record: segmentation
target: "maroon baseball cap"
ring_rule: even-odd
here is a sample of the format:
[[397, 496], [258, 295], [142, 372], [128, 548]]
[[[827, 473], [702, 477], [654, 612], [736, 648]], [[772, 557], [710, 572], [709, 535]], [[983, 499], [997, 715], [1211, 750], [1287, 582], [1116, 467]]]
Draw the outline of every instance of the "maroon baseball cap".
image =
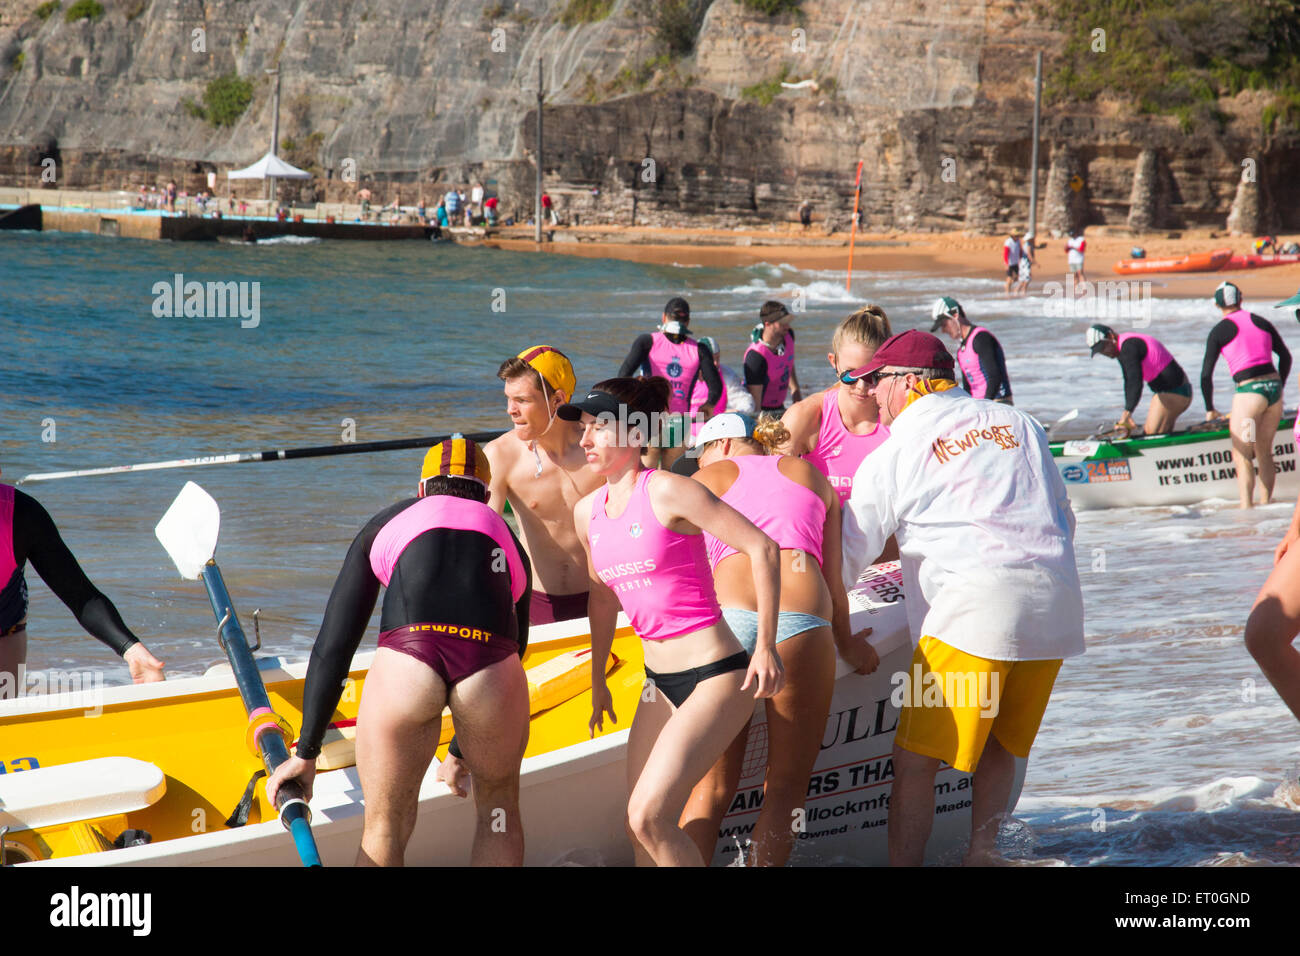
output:
[[858, 379], [887, 366], [915, 368], [933, 368], [951, 370], [955, 367], [953, 359], [944, 343], [933, 334], [913, 329], [891, 336], [876, 350], [871, 361], [850, 373], [851, 378]]

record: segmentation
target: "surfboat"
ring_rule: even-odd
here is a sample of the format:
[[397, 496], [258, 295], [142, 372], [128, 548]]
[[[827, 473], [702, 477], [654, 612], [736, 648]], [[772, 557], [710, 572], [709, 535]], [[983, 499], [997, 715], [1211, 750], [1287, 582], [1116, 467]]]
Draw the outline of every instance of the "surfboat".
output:
[[[294, 845], [266, 801], [260, 762], [245, 742], [247, 719], [228, 667], [201, 677], [0, 701], [0, 837], [7, 863], [36, 866], [298, 866]], [[619, 723], [589, 740], [590, 690], [589, 624], [584, 620], [535, 627], [526, 659], [533, 713], [521, 780], [521, 805], [528, 865], [629, 865], [634, 862], [625, 829], [627, 731], [644, 684], [640, 641], [621, 616], [607, 675]], [[882, 663], [874, 674], [862, 677], [839, 661], [836, 687], [791, 864], [886, 864], [886, 819], [892, 780], [891, 744], [897, 720], [894, 675], [907, 673], [912, 652], [897, 561], [869, 568], [850, 595], [854, 630], [869, 626]], [[361, 838], [364, 801], [355, 765], [351, 730], [373, 652], [357, 654], [320, 763], [311, 804], [313, 833], [325, 865], [353, 864]], [[417, 825], [405, 855], [408, 865], [466, 865], [469, 860], [475, 808], [436, 780], [436, 759], [420, 787]], [[763, 704], [758, 702], [738, 792], [721, 826], [712, 863], [732, 862], [759, 813], [767, 746]], [[969, 835], [971, 776], [944, 765], [936, 779], [936, 816], [927, 861], [956, 863]], [[258, 663], [274, 710], [299, 727], [306, 665], [265, 658]], [[1018, 800], [1025, 764], [1020, 760], [1010, 806]], [[450, 720], [444, 719], [441, 756], [451, 735]], [[231, 818], [242, 802], [247, 823]], [[130, 845], [145, 830], [151, 842]]]
[[[1226, 427], [1215, 430], [1174, 432], [1168, 435], [1117, 440], [1077, 440], [1051, 443], [1051, 450], [1075, 510], [1115, 507], [1189, 505], [1212, 498], [1238, 500], [1236, 472], [1231, 453], [1231, 437]], [[1280, 500], [1295, 498], [1300, 489], [1300, 478], [1296, 470], [1296, 443], [1293, 431], [1295, 413], [1285, 413], [1274, 440], [1273, 453], [1277, 471], [1273, 498]]]

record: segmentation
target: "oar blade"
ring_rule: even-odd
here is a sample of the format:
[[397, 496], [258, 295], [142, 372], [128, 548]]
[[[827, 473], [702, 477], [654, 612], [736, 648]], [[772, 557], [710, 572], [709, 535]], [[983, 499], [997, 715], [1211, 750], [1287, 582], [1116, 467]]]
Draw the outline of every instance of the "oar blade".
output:
[[197, 484], [190, 480], [183, 488], [155, 528], [155, 534], [176, 565], [182, 577], [188, 579], [198, 579], [203, 568], [214, 555], [220, 527], [220, 510], [215, 500]]

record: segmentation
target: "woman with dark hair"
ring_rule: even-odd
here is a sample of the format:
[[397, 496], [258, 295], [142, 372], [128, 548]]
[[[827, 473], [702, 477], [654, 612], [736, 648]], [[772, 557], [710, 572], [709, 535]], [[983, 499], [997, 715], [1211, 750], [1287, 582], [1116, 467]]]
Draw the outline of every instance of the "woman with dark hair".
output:
[[[781, 595], [776, 638], [788, 676], [783, 688], [767, 704], [768, 761], [762, 808], [751, 839], [753, 865], [785, 866], [793, 847], [792, 819], [804, 805], [810, 776], [818, 755], [834, 687], [836, 651], [861, 674], [872, 673], [880, 661], [865, 637], [871, 630], [850, 634], [847, 593], [841, 580], [840, 505], [835, 489], [813, 464], [798, 457], [768, 453], [790, 439], [782, 422], [727, 413], [712, 419], [701, 432], [698, 444], [701, 468], [693, 477], [775, 540], [781, 549]], [[747, 726], [691, 794], [682, 824], [708, 858], [712, 854], [722, 818], [739, 782], [748, 736]], [[751, 646], [755, 636], [756, 600], [749, 559], [706, 532], [706, 546], [725, 620], [744, 646]]]
[[[779, 693], [784, 678], [775, 643], [779, 587], [779, 550], [773, 541], [697, 482], [668, 472], [643, 469], [640, 454], [668, 405], [669, 386], [665, 380], [620, 378], [597, 383], [583, 400], [559, 407], [559, 417], [582, 423], [582, 443], [589, 465], [606, 483], [575, 506], [575, 525], [588, 550], [590, 579], [589, 614], [592, 642], [592, 730], [602, 729], [605, 714], [617, 722], [604, 671], [621, 605], [643, 643], [647, 686], [632, 724], [628, 746], [628, 829], [639, 864], [704, 866], [707, 861], [678, 823], [692, 789], [751, 717], [755, 698]], [[705, 551], [703, 529], [751, 559], [758, 620], [755, 648], [751, 659], [721, 616]]]

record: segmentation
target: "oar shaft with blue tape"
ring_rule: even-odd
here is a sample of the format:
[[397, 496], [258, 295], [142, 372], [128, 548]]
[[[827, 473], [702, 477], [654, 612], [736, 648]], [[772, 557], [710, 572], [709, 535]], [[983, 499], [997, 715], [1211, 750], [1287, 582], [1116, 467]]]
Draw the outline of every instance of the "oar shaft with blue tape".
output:
[[[251, 717], [262, 713], [274, 719], [266, 689], [218, 566], [211, 559], [200, 572], [214, 613], [221, 626], [221, 639], [247, 713]], [[301, 787], [292, 779], [279, 788], [276, 801], [282, 822], [291, 833], [304, 864], [308, 866], [320, 866], [321, 862], [309, 824], [309, 811]], [[275, 728], [274, 722], [269, 722], [256, 734], [255, 741], [268, 775], [289, 757], [285, 739]]]

